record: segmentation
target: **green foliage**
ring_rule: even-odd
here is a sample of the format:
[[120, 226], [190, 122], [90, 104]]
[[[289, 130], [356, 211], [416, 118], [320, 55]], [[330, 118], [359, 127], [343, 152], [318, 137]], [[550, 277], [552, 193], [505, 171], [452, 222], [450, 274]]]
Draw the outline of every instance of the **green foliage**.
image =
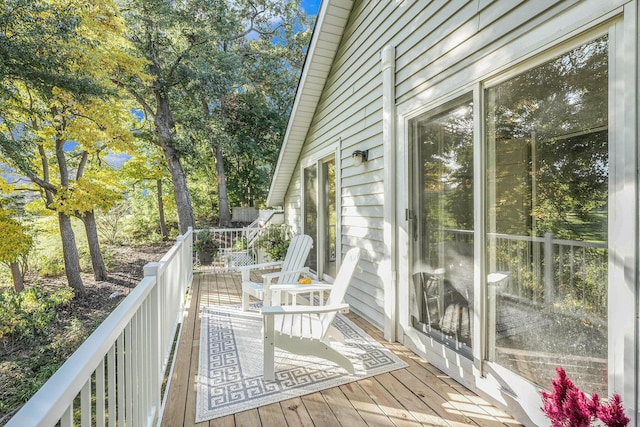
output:
[[69, 302], [73, 297], [73, 289], [66, 287], [62, 287], [53, 291], [46, 291], [33, 287], [17, 294], [12, 288], [0, 293], [0, 338], [22, 339], [46, 332], [58, 306]]
[[488, 114], [496, 119], [487, 125], [495, 132], [495, 152], [501, 154], [495, 158], [496, 218], [496, 232], [523, 235], [533, 234], [541, 236], [550, 231], [561, 238], [582, 240], [581, 231], [588, 227], [603, 239], [605, 234], [607, 219], [602, 213], [608, 198], [608, 113], [608, 37], [602, 37], [489, 89], [488, 99], [493, 99]]
[[220, 245], [213, 234], [209, 230], [205, 230], [197, 233], [193, 246], [195, 251], [200, 254], [207, 254], [212, 255], [216, 253]]
[[0, 22], [4, 36], [0, 40], [0, 49], [3, 55], [3, 63], [0, 69], [1, 84], [0, 94], [5, 95], [10, 92], [9, 82], [15, 79], [23, 80], [40, 90], [49, 90], [53, 87], [58, 87], [73, 91], [101, 93], [103, 89], [78, 68], [71, 69], [66, 64], [74, 60], [76, 52], [69, 49], [60, 49], [59, 46], [73, 40], [77, 41], [76, 48], [81, 49], [86, 48], [91, 42], [78, 37], [79, 24], [78, 9], [71, 7], [64, 7], [54, 2], [34, 2], [30, 0], [17, 0], [4, 3], [0, 11]]
[[[221, 1], [202, 2], [191, 0], [178, 3], [159, 2], [155, 0], [128, 0], [125, 15], [129, 21], [131, 42], [153, 62], [149, 69], [156, 79], [151, 85], [136, 84], [130, 89], [137, 93], [147, 116], [166, 121], [169, 132], [159, 132], [153, 142], [166, 147], [164, 151], [176, 154], [184, 164], [190, 182], [201, 181], [205, 187], [189, 185], [194, 214], [198, 220], [208, 223], [216, 222], [224, 213], [216, 214], [228, 199], [231, 205], [261, 205], [265, 201], [269, 183], [286, 125], [311, 33], [309, 21], [297, 2], [261, 1], [258, 8], [253, 1], [241, 0], [232, 3]], [[223, 161], [215, 160], [216, 150], [222, 153]], [[222, 167], [227, 179], [222, 181]]]
[[8, 286], [11, 282], [11, 272], [9, 267], [3, 264], [0, 264], [0, 288], [2, 288], [2, 286], [6, 284]]
[[55, 336], [50, 344], [44, 344], [36, 337], [31, 339], [33, 350], [24, 356], [11, 361], [0, 361], [0, 420], [5, 415], [11, 413], [23, 404], [37, 392], [40, 388], [59, 368], [86, 338], [90, 332], [81, 321], [75, 318], [71, 318], [65, 327], [64, 332]]
[[217, 225], [219, 221], [218, 208], [219, 204], [217, 190], [214, 185], [216, 178], [215, 170], [212, 169], [214, 165], [212, 159], [205, 156], [198, 161], [201, 165], [192, 169], [189, 178], [189, 186], [192, 199], [196, 222], [200, 227], [213, 226]]
[[248, 245], [247, 238], [243, 236], [242, 236], [236, 240], [233, 244], [232, 249], [234, 251], [243, 251], [247, 249]]
[[[127, 214], [121, 218], [116, 235], [116, 242], [124, 244], [137, 244], [156, 243], [162, 241], [162, 237], [159, 222], [159, 217], [157, 201], [155, 194], [155, 187], [151, 181], [144, 181], [139, 183], [134, 190], [128, 193], [127, 204]], [[167, 224], [174, 236], [177, 231], [176, 214], [175, 203], [171, 197], [166, 196], [163, 198], [166, 217], [171, 219]]]
[[0, 205], [0, 230], [2, 230], [2, 239], [0, 239], [0, 262], [8, 263], [17, 261], [19, 257], [28, 253], [32, 245], [32, 238], [26, 232], [25, 228], [15, 219], [10, 216], [10, 212], [5, 210]]
[[43, 277], [57, 277], [64, 274], [64, 261], [61, 241], [60, 240], [55, 217], [45, 217], [36, 223], [34, 227], [36, 231], [36, 237], [34, 241], [34, 247], [30, 257], [30, 262], [33, 270]]
[[265, 250], [270, 259], [274, 261], [283, 260], [290, 244], [290, 235], [288, 227], [280, 225], [273, 224], [264, 229], [258, 240], [257, 245], [258, 248]]

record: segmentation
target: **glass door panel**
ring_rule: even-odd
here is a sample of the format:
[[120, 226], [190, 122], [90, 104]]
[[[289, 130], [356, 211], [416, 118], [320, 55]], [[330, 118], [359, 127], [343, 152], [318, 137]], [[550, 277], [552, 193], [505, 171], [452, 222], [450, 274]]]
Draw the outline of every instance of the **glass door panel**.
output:
[[336, 181], [335, 164], [335, 158], [322, 163], [323, 177], [323, 184], [324, 214], [323, 218], [324, 228], [322, 235], [323, 241], [323, 269], [322, 273], [334, 278], [336, 273], [337, 231]]
[[555, 59], [486, 90], [486, 205], [486, 265], [488, 276], [488, 358], [510, 369], [542, 387], [548, 387], [556, 366], [563, 365], [577, 386], [607, 396], [607, 287], [608, 113], [608, 71], [607, 38], [603, 37], [573, 50]]
[[308, 258], [306, 265], [321, 278], [325, 276], [335, 277], [336, 269], [337, 241], [337, 216], [336, 183], [335, 157], [314, 164], [304, 169], [303, 173], [304, 185], [304, 232], [313, 238], [313, 246]]
[[317, 246], [318, 230], [318, 190], [317, 167], [315, 164], [304, 169], [303, 173], [304, 185], [304, 233], [312, 237], [313, 243], [313, 247], [309, 254], [306, 264], [312, 271], [317, 272], [317, 254], [316, 250]]
[[410, 121], [410, 145], [412, 152], [412, 208], [410, 212], [412, 238], [411, 250], [413, 264], [412, 268], [411, 319], [413, 327], [470, 357], [472, 332], [471, 324], [473, 305], [473, 268], [474, 264], [473, 241], [473, 108], [470, 94], [433, 112], [429, 112]]

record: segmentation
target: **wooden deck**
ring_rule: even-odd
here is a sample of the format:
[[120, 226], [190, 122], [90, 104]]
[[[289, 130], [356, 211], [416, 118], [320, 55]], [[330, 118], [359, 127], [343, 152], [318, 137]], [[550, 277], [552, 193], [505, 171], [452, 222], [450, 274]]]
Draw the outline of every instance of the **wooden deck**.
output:
[[379, 331], [351, 312], [348, 316], [351, 320], [408, 363], [410, 367], [322, 391], [201, 423], [195, 424], [196, 386], [198, 365], [200, 320], [200, 307], [204, 305], [240, 304], [240, 274], [224, 273], [217, 274], [208, 273], [195, 275], [176, 355], [175, 366], [170, 383], [169, 392], [161, 426], [171, 427], [186, 426], [341, 426], [355, 427], [362, 426], [520, 426], [513, 419], [458, 383], [400, 344], [386, 342]]

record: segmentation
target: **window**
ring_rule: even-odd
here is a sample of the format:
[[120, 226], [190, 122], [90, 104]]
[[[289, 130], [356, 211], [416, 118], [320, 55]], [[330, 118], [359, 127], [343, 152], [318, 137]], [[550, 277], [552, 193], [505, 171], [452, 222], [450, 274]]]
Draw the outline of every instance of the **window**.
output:
[[324, 207], [322, 240], [323, 246], [323, 273], [335, 278], [336, 272], [337, 238], [337, 217], [335, 159], [331, 159], [322, 164], [323, 191], [322, 195], [325, 202], [323, 203]]

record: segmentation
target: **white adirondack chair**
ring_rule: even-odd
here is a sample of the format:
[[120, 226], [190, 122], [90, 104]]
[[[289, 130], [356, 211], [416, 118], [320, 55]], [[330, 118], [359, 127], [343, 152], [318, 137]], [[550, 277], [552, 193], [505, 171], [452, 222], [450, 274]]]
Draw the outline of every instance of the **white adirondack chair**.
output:
[[[270, 307], [265, 306], [260, 310], [263, 316], [264, 374], [265, 380], [275, 380], [274, 355], [275, 347], [300, 355], [311, 355], [320, 357], [338, 364], [350, 373], [354, 374], [354, 368], [351, 361], [330, 345], [330, 339], [344, 342], [344, 337], [332, 324], [337, 312], [348, 312], [349, 304], [344, 303], [344, 297], [353, 275], [360, 256], [360, 251], [357, 247], [348, 251], [344, 258], [325, 305], [321, 306], [303, 305], [276, 306]], [[313, 285], [291, 285], [284, 284], [273, 286], [284, 293], [289, 288], [299, 289], [304, 286], [309, 286], [309, 292], [313, 290]]]
[[[271, 305], [271, 293], [270, 289], [271, 283], [275, 278], [278, 278], [277, 283], [296, 283], [301, 273], [309, 271], [304, 265], [313, 243], [312, 238], [307, 235], [295, 235], [291, 240], [287, 252], [283, 261], [277, 261], [244, 266], [239, 268], [242, 275], [242, 307], [243, 311], [249, 311], [250, 295], [256, 298], [264, 301], [264, 305]], [[271, 273], [263, 274], [263, 283], [252, 282], [250, 279], [250, 272], [257, 269], [274, 268], [280, 267], [280, 271]]]

